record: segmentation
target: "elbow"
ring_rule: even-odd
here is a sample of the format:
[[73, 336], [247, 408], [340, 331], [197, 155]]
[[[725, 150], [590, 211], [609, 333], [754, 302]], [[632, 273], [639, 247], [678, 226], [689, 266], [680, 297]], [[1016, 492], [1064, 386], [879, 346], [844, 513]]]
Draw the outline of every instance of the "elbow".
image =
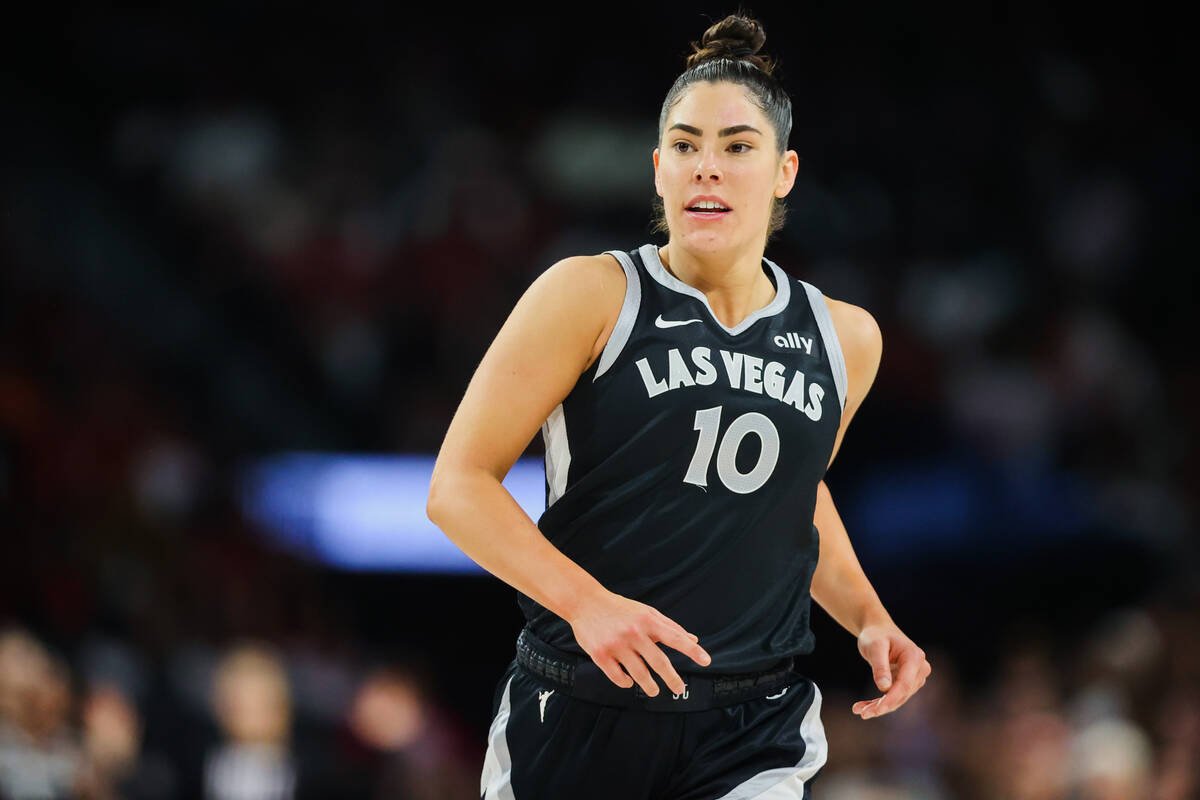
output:
[[455, 514], [465, 510], [464, 503], [473, 502], [485, 488], [485, 484], [491, 481], [500, 482], [492, 474], [485, 470], [481, 470], [471, 465], [454, 464], [449, 466], [440, 465], [435, 465], [430, 481], [426, 504], [426, 514], [429, 519], [444, 530], [444, 523]]
[[428, 519], [440, 527], [444, 509], [446, 495], [444, 471], [439, 471], [436, 465], [430, 480], [426, 503], [426, 514]]
[[441, 526], [439, 521], [442, 515], [444, 500], [444, 493], [441, 486], [441, 482], [436, 480], [431, 480], [426, 505], [426, 517], [436, 525]]
[[431, 477], [426, 502], [426, 514], [429, 520], [442, 527], [449, 509], [455, 498], [462, 498], [467, 491], [464, 485], [464, 480], [467, 476], [466, 471], [455, 466], [447, 466], [440, 463], [435, 464]]

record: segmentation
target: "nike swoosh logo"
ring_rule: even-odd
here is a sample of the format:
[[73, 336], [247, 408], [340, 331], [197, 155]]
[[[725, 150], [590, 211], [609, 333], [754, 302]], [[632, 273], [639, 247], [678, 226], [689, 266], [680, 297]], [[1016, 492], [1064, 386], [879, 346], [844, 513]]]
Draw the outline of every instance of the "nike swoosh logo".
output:
[[663, 319], [660, 313], [655, 321], [656, 326], [662, 328], [667, 328], [702, 321], [699, 319], [677, 320], [668, 321]]
[[777, 699], [783, 697], [786, 693], [789, 687], [785, 687], [782, 691], [777, 694], [773, 695], [769, 695], [764, 699]]

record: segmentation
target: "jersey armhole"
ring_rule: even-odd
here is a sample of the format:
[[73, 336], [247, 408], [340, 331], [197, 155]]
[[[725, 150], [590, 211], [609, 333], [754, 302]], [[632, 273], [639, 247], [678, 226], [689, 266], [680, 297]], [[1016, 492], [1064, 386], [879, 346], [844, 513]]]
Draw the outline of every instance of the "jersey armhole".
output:
[[617, 320], [600, 356], [597, 368], [593, 376], [593, 382], [606, 372], [614, 363], [630, 337], [639, 311], [641, 298], [641, 284], [636, 267], [626, 252], [613, 250], [605, 252], [617, 258], [622, 267], [626, 277], [626, 288], [624, 300]]
[[847, 376], [844, 356], [828, 306], [822, 293], [814, 286], [806, 281], [800, 280], [807, 294], [831, 364], [831, 370], [839, 397], [841, 408], [844, 414], [847, 391]]

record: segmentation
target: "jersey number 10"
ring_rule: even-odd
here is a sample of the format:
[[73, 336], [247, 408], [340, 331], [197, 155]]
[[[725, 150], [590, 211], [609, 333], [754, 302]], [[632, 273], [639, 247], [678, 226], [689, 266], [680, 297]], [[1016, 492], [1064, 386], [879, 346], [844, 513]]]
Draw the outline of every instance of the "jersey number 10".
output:
[[[776, 427], [768, 417], [758, 412], [747, 412], [734, 419], [727, 428], [718, 448], [717, 443], [722, 405], [696, 411], [693, 429], [699, 431], [697, 446], [683, 481], [702, 487], [707, 487], [707, 475], [714, 449], [717, 450], [717, 474], [723, 484], [732, 491], [741, 494], [751, 493], [763, 486], [774, 470], [779, 454], [779, 435]], [[756, 434], [762, 443], [757, 463], [746, 473], [740, 472], [736, 465], [736, 456], [743, 439], [750, 433]]]

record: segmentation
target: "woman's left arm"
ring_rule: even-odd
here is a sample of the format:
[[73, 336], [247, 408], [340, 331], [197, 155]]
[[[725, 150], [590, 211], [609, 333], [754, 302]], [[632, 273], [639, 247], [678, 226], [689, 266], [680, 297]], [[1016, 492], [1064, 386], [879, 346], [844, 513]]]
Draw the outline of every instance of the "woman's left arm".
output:
[[[823, 479], [818, 485], [814, 522], [819, 534], [819, 560], [812, 580], [811, 595], [836, 621], [857, 638], [859, 652], [870, 665], [876, 686], [886, 694], [873, 700], [856, 702], [851, 710], [866, 719], [887, 713], [899, 707], [923, 685], [932, 671], [923, 650], [904, 634], [890, 617], [863, 571], [826, 485]], [[830, 459], [831, 464], [840, 447], [846, 428], [874, 382], [882, 355], [882, 338], [877, 322], [864, 308], [827, 298], [846, 364], [848, 393], [846, 405]]]

